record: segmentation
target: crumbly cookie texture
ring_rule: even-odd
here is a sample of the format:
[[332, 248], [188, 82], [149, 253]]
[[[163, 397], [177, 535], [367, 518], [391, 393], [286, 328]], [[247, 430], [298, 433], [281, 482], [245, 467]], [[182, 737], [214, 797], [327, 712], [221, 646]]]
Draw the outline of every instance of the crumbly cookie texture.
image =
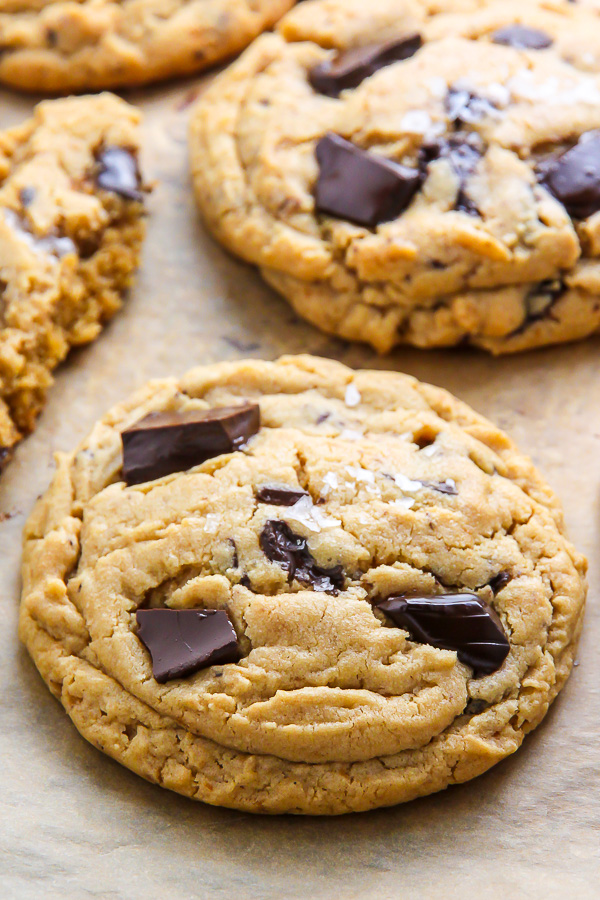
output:
[[84, 0], [74, 3], [61, 0], [0, 0], [0, 82], [25, 90], [47, 93], [64, 93], [139, 85], [175, 76], [188, 75], [201, 70], [243, 49], [263, 30], [272, 26], [292, 5], [293, 0], [175, 0]]
[[[155, 381], [106, 415], [74, 453], [60, 456], [53, 484], [37, 504], [25, 530], [20, 634], [42, 675], [81, 733], [93, 744], [148, 780], [201, 801], [255, 812], [335, 814], [400, 803], [474, 777], [514, 751], [543, 717], [569, 674], [582, 621], [585, 593], [585, 561], [566, 540], [560, 504], [531, 464], [502, 432], [443, 390], [398, 373], [351, 370], [337, 363], [306, 356], [220, 364], [194, 369], [180, 380]], [[192, 469], [131, 487], [122, 482], [121, 432], [152, 412], [182, 413], [243, 403], [260, 405], [261, 428], [238, 451], [215, 457]], [[496, 672], [478, 677], [454, 652], [414, 641], [375, 606], [378, 598], [415, 593], [438, 594], [450, 591], [472, 591], [495, 610], [510, 641], [509, 656]], [[148, 610], [226, 610], [238, 636], [239, 661], [207, 667], [183, 678], [158, 683], [135, 621], [139, 609]], [[270, 553], [266, 536], [287, 530], [307, 547], [295, 574]], [[300, 497], [283, 506], [276, 492], [288, 489]]]
[[[418, 2], [390, 0], [315, 0], [297, 5], [279, 24], [276, 35], [264, 35], [208, 89], [194, 110], [191, 128], [191, 161], [197, 201], [209, 227], [229, 249], [259, 266], [264, 277], [305, 317], [324, 330], [348, 339], [367, 341], [382, 353], [403, 342], [425, 347], [470, 343], [498, 354], [585, 337], [600, 327], [599, 221], [600, 184], [591, 177], [595, 205], [576, 211], [544, 181], [544, 167], [600, 130], [600, 17], [588, 6], [553, 0], [545, 2]], [[338, 135], [373, 158], [399, 164], [420, 183], [403, 209], [367, 225], [315, 202], [322, 169], [317, 147], [327, 134]], [[316, 70], [334, 66], [340, 52], [393, 42], [418, 34], [423, 46], [406, 59], [386, 64], [333, 97], [314, 86]], [[348, 207], [368, 178], [343, 171], [341, 183], [331, 176], [328, 185]], [[585, 182], [585, 165], [572, 165], [568, 178]]]
[[104, 322], [116, 312], [138, 262], [144, 232], [142, 191], [137, 160], [139, 145], [139, 112], [119, 99], [108, 95], [45, 102], [37, 106], [31, 120], [0, 134], [0, 463], [7, 460], [11, 448], [23, 434], [31, 431], [52, 380], [51, 373], [72, 346], [87, 343], [97, 336]]

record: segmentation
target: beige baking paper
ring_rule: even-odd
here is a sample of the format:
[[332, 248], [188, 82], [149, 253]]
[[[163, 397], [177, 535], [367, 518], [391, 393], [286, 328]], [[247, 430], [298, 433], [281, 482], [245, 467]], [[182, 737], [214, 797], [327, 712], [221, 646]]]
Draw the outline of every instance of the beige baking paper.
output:
[[[263, 284], [255, 272], [231, 259], [211, 241], [198, 222], [188, 176], [186, 136], [190, 103], [204, 80], [125, 95], [145, 110], [145, 174], [158, 183], [149, 203], [149, 231], [142, 271], [125, 307], [95, 344], [74, 354], [61, 369], [35, 434], [23, 442], [0, 484], [0, 707], [0, 897], [4, 900], [163, 900], [197, 898], [216, 900], [421, 900], [600, 899], [600, 626], [598, 562], [600, 545], [600, 344], [598, 340], [496, 360], [477, 353], [403, 350], [386, 359], [327, 337], [297, 319], [289, 307]], [[86, 744], [49, 692], [16, 637], [21, 533], [27, 513], [52, 476], [54, 450], [70, 450], [104, 411], [149, 378], [181, 373], [195, 364], [252, 356], [270, 358], [303, 351], [334, 357], [350, 365], [397, 368], [447, 388], [508, 431], [534, 459], [563, 500], [571, 538], [589, 557], [591, 565], [588, 613], [577, 668], [542, 727], [528, 738], [518, 754], [474, 782], [402, 807], [333, 819], [258, 817], [196, 804], [145, 782]], [[34, 100], [0, 91], [0, 128], [17, 123], [30, 114]]]

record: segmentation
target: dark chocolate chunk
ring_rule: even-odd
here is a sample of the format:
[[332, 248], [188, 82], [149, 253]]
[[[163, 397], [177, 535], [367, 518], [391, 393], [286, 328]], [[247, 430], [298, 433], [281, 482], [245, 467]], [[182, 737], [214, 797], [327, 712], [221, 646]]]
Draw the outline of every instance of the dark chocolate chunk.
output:
[[241, 656], [236, 633], [226, 610], [201, 610], [139, 609], [136, 614], [139, 638], [149, 651], [152, 657], [153, 675], [157, 681], [163, 683], [169, 680], [184, 677], [214, 664], [236, 662]]
[[509, 333], [508, 337], [513, 337], [523, 333], [533, 323], [545, 318], [552, 318], [552, 308], [566, 290], [565, 284], [559, 279], [549, 279], [538, 283], [532, 288], [525, 298], [525, 316], [522, 322], [516, 329]]
[[277, 520], [271, 520], [266, 522], [260, 536], [260, 547], [270, 561], [279, 564], [288, 574], [288, 579], [290, 583], [295, 579], [302, 583], [307, 583], [312, 585], [315, 591], [332, 592], [343, 588], [345, 580], [341, 565], [329, 568], [319, 566], [308, 548], [306, 539], [293, 533], [287, 523]]
[[237, 450], [260, 429], [260, 410], [257, 404], [247, 404], [239, 406], [175, 412], [153, 413], [140, 420], [122, 433], [123, 455], [123, 478], [130, 485], [153, 480], [175, 472], [186, 470], [216, 456]]
[[256, 497], [259, 502], [282, 506], [292, 506], [304, 497], [308, 496], [307, 492], [301, 489], [296, 490], [289, 488], [265, 485], [257, 490]]
[[412, 169], [364, 150], [337, 135], [328, 134], [318, 142], [316, 149], [319, 171], [315, 193], [317, 210], [335, 217], [348, 220], [370, 228], [399, 216], [408, 206], [423, 180], [423, 171]]
[[142, 202], [144, 197], [141, 188], [141, 177], [136, 157], [131, 151], [125, 148], [116, 146], [108, 146], [102, 148], [97, 156], [98, 169], [96, 175], [96, 182], [99, 188], [113, 192], [126, 199]]
[[544, 32], [518, 23], [514, 23], [503, 27], [499, 29], [492, 34], [492, 41], [497, 44], [509, 46], [515, 49], [525, 49], [540, 50], [548, 48], [554, 43], [553, 38]]
[[459, 187], [455, 204], [455, 209], [473, 215], [480, 215], [479, 211], [467, 193], [466, 186], [468, 179], [475, 169], [485, 151], [485, 147], [479, 135], [473, 132], [459, 132], [436, 142], [423, 145], [421, 152], [421, 166], [425, 168], [434, 160], [444, 158], [449, 161], [459, 180]]
[[449, 119], [456, 127], [474, 124], [495, 113], [497, 108], [491, 101], [472, 92], [464, 89], [450, 88], [446, 98], [446, 112]]
[[538, 168], [538, 177], [553, 196], [563, 204], [571, 217], [578, 219], [585, 219], [600, 210], [600, 132], [595, 131], [584, 134], [575, 146], [561, 155], [546, 161]]
[[506, 571], [502, 571], [492, 578], [489, 583], [489, 587], [491, 588], [494, 595], [498, 594], [512, 579], [512, 575]]
[[418, 34], [413, 34], [398, 40], [352, 48], [342, 52], [314, 67], [309, 74], [309, 82], [316, 91], [330, 97], [337, 98], [343, 90], [356, 87], [364, 80], [379, 70], [389, 65], [412, 57], [421, 47], [423, 38]]
[[413, 640], [440, 648], [457, 651], [459, 660], [473, 668], [478, 675], [493, 673], [501, 666], [509, 652], [510, 646], [499, 617], [493, 609], [475, 594], [465, 593], [447, 594], [429, 596], [409, 595], [392, 596], [376, 604], [397, 626], [408, 631]]

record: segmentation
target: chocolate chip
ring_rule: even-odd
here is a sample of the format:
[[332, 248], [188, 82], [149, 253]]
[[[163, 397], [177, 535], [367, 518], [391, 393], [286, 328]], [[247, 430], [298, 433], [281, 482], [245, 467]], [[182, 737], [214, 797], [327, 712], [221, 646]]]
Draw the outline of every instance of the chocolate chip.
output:
[[123, 456], [123, 478], [130, 485], [153, 480], [175, 472], [186, 470], [216, 456], [238, 450], [260, 427], [260, 410], [257, 404], [246, 404], [241, 406], [174, 412], [152, 413], [122, 432]]
[[578, 219], [585, 219], [600, 210], [600, 132], [596, 131], [582, 135], [577, 145], [559, 156], [546, 161], [538, 169], [538, 177], [552, 195], [563, 204], [571, 217]]
[[459, 660], [474, 669], [478, 675], [494, 672], [501, 666], [509, 652], [510, 645], [498, 616], [492, 608], [475, 594], [465, 593], [448, 594], [430, 596], [410, 595], [392, 596], [376, 604], [397, 626], [408, 631], [413, 640], [440, 648], [457, 651]]
[[259, 502], [282, 506], [291, 506], [304, 497], [308, 496], [307, 492], [301, 489], [297, 490], [287, 488], [266, 485], [257, 490], [256, 497]]
[[446, 112], [449, 119], [454, 125], [460, 127], [474, 124], [491, 115], [496, 114], [497, 108], [491, 101], [472, 92], [464, 89], [450, 88], [446, 97]]
[[35, 199], [36, 192], [35, 188], [31, 187], [22, 187], [19, 192], [19, 197], [20, 201], [25, 208], [31, 205]]
[[309, 82], [316, 91], [330, 97], [337, 98], [342, 90], [356, 87], [364, 80], [379, 70], [389, 65], [412, 57], [422, 45], [422, 38], [418, 33], [397, 40], [358, 47], [343, 51], [313, 68], [309, 74]]
[[235, 630], [227, 612], [223, 610], [184, 610], [148, 609], [137, 611], [138, 636], [151, 654], [154, 679], [161, 683], [177, 678], [182, 678], [199, 670], [215, 664], [236, 662], [241, 655]]
[[102, 148], [97, 157], [98, 169], [96, 175], [96, 182], [99, 188], [115, 193], [126, 199], [143, 202], [143, 194], [141, 187], [141, 177], [136, 157], [133, 152], [125, 148], [116, 146], [108, 146]]
[[276, 563], [288, 573], [288, 579], [290, 583], [295, 579], [302, 583], [308, 583], [312, 585], [315, 591], [332, 592], [343, 588], [345, 580], [341, 565], [329, 568], [319, 566], [308, 548], [306, 539], [293, 533], [285, 521], [271, 520], [266, 522], [260, 536], [260, 547], [270, 561]]
[[491, 588], [494, 595], [498, 594], [512, 579], [512, 575], [506, 571], [502, 571], [492, 578], [489, 583], [489, 587]]
[[518, 50], [526, 49], [541, 50], [550, 47], [554, 42], [552, 38], [543, 31], [520, 24], [515, 23], [501, 28], [496, 31], [492, 34], [492, 41], [497, 44], [506, 45]]
[[423, 180], [423, 173], [417, 169], [412, 169], [364, 150], [335, 134], [328, 134], [317, 143], [316, 152], [320, 170], [316, 185], [316, 207], [318, 211], [371, 228], [378, 224], [398, 217], [408, 206]]

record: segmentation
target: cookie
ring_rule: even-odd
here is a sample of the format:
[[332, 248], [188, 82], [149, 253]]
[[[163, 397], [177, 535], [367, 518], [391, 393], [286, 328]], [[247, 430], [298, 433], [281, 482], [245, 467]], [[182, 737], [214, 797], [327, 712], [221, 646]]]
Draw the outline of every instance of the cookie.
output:
[[20, 634], [42, 675], [85, 738], [142, 777], [195, 799], [252, 812], [335, 814], [394, 804], [473, 778], [519, 748], [525, 734], [538, 725], [569, 674], [581, 625], [585, 593], [585, 562], [566, 539], [559, 503], [532, 465], [502, 432], [445, 391], [396, 372], [353, 371], [337, 363], [306, 356], [219, 364], [195, 369], [180, 380], [155, 381], [106, 415], [73, 454], [59, 456], [57, 476], [26, 524]]
[[274, 24], [292, 5], [293, 0], [183, 0], [174, 4], [158, 0], [86, 0], [75, 3], [64, 0], [21, 0], [0, 5], [0, 82], [23, 90], [47, 93], [65, 93], [140, 85], [175, 76], [190, 75], [218, 62], [246, 47], [254, 37]]
[[92, 341], [118, 308], [138, 262], [144, 231], [144, 191], [138, 166], [139, 112], [121, 100], [109, 94], [46, 102], [36, 107], [33, 117], [22, 125], [0, 133], [0, 291], [3, 315], [0, 324], [0, 465], [8, 459], [12, 447], [22, 435], [32, 430], [52, 380], [51, 371], [63, 360], [71, 347]]
[[347, 339], [366, 341], [383, 353], [404, 342], [423, 347], [471, 344], [499, 354], [585, 337], [600, 327], [600, 216], [600, 16], [583, 7], [558, 0], [545, 3], [411, 3], [377, 0], [367, 5], [357, 0], [317, 0], [300, 4], [281, 21], [276, 34], [263, 36], [210, 87], [194, 109], [191, 128], [191, 159], [196, 198], [209, 228], [231, 250], [259, 267], [265, 279], [289, 300], [298, 313], [326, 331]]

